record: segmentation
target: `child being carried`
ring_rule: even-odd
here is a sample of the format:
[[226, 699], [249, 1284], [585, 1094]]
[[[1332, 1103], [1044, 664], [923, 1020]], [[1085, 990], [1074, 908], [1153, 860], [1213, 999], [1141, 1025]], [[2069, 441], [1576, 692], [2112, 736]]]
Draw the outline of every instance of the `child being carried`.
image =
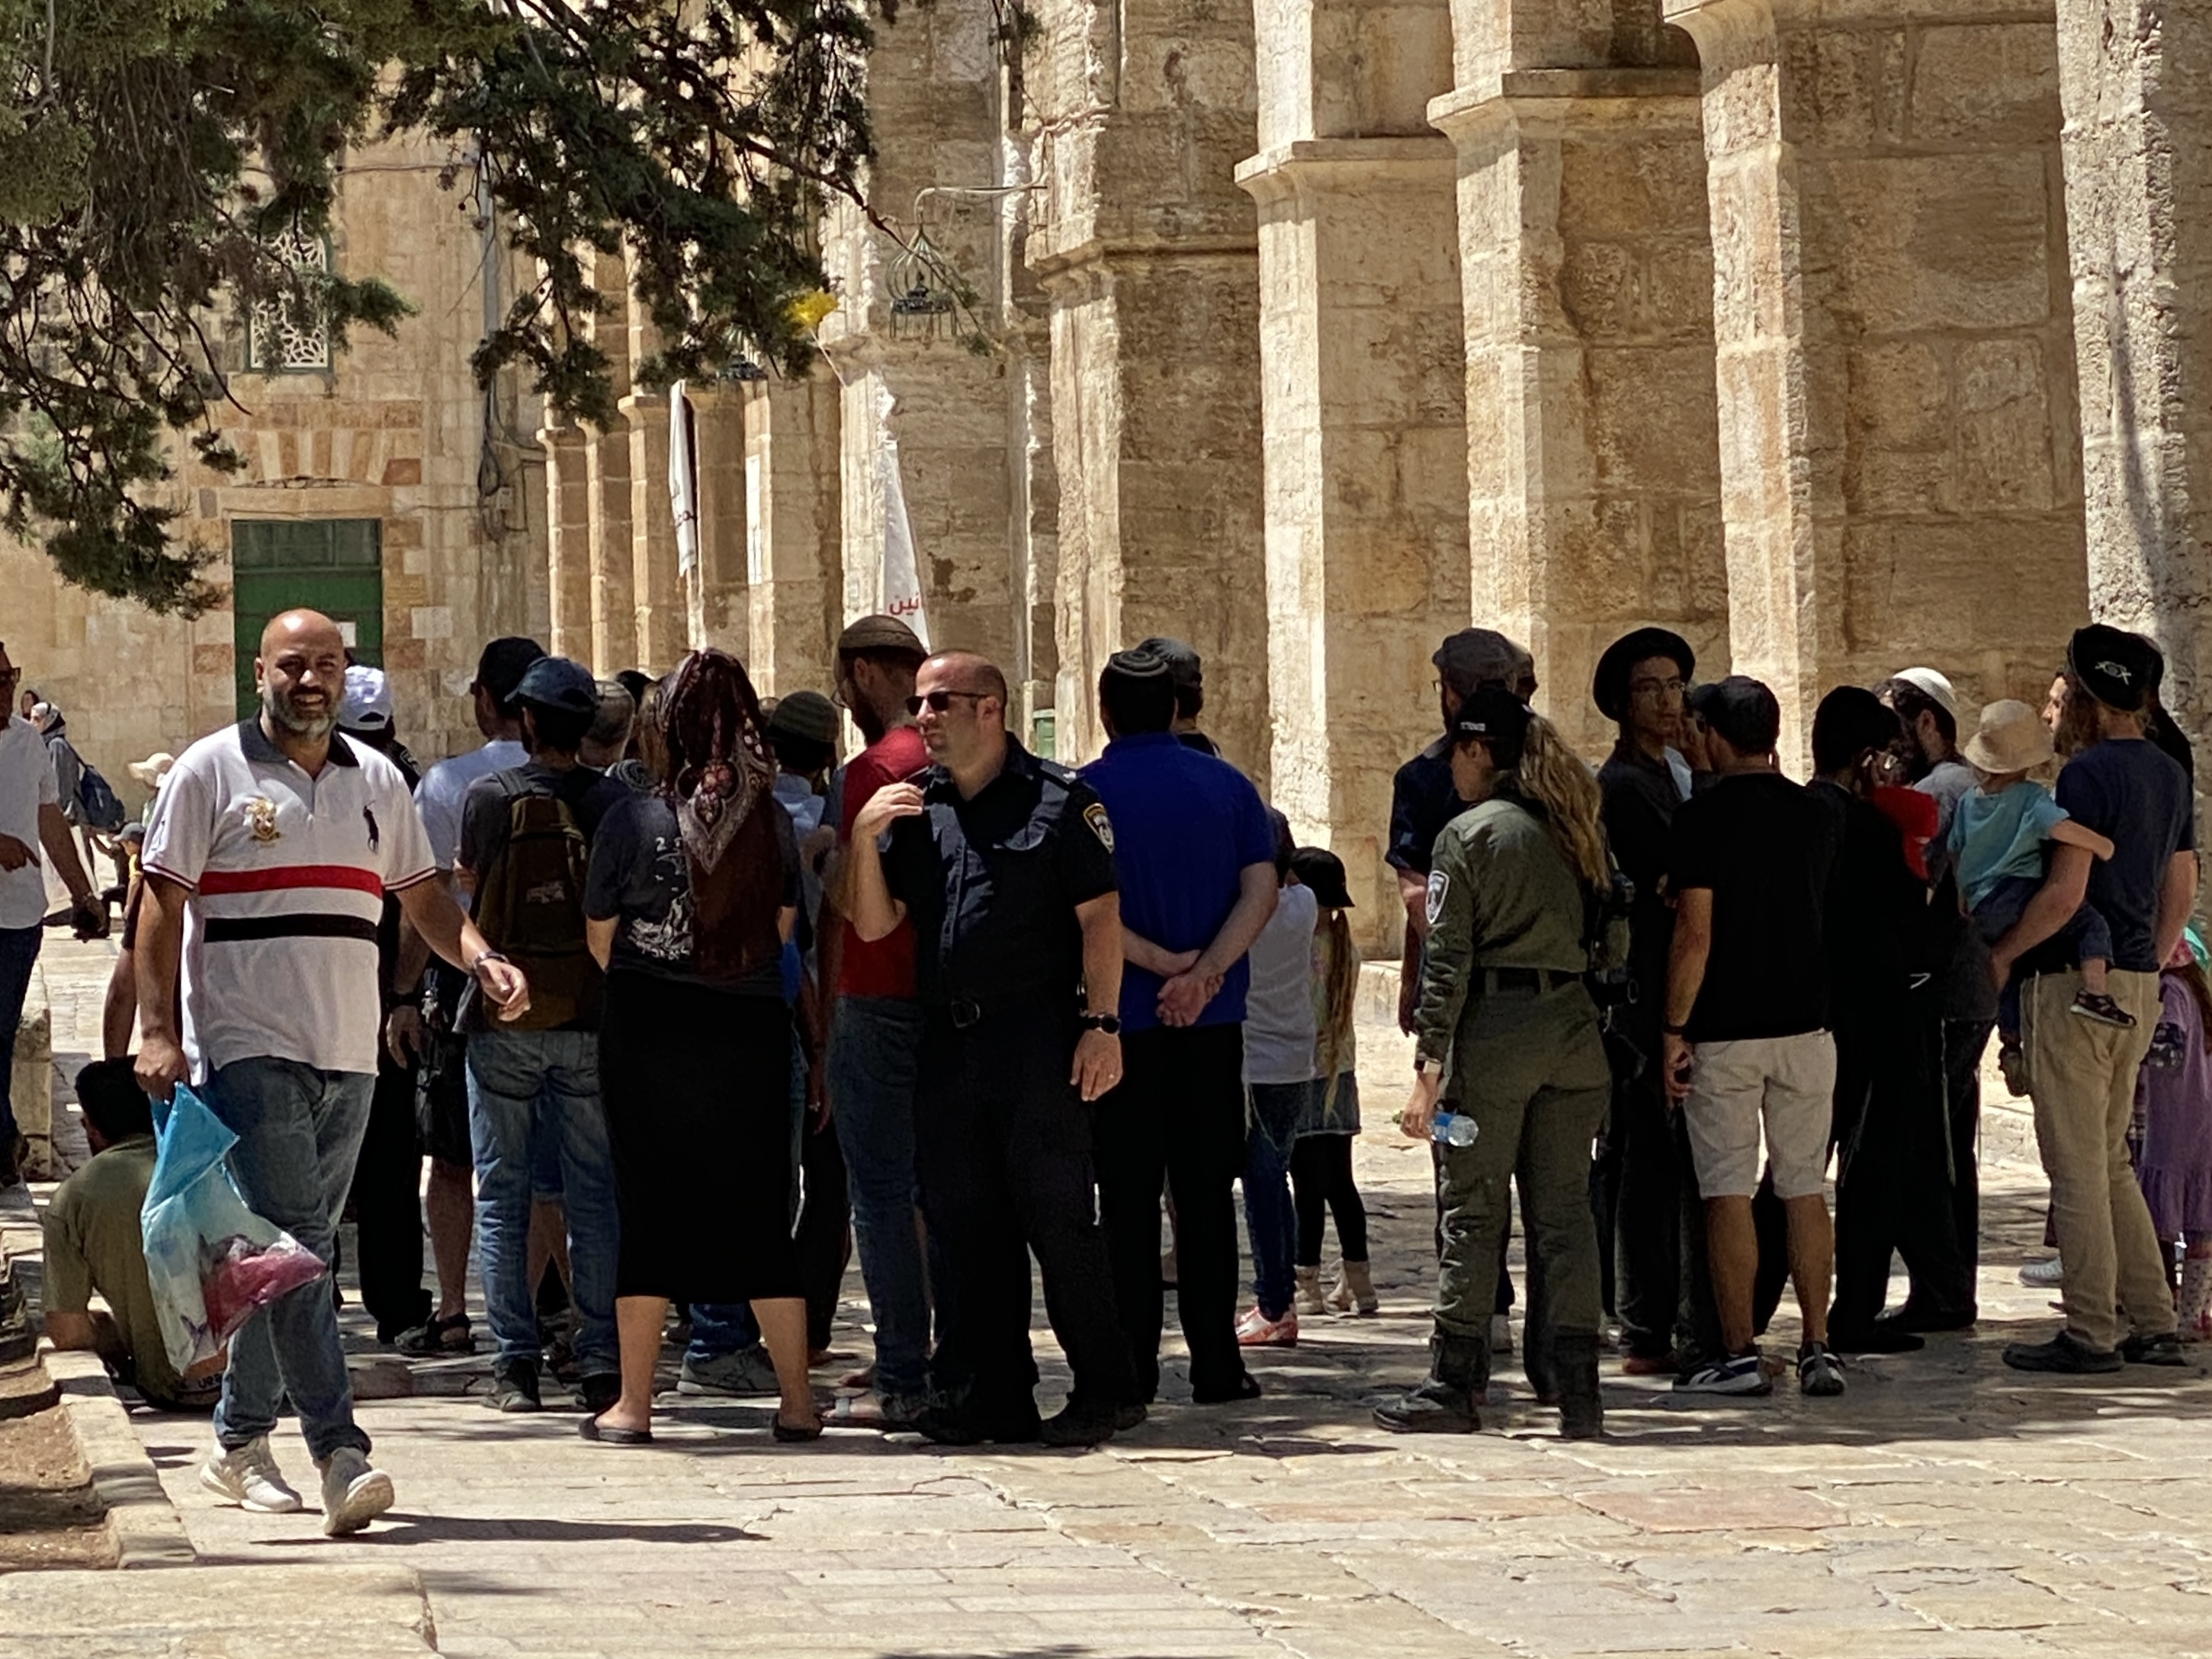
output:
[[[2045, 786], [2027, 775], [2055, 756], [2051, 737], [2038, 714], [2024, 702], [2005, 699], [1984, 708], [1979, 732], [1964, 748], [1965, 757], [1979, 775], [1979, 789], [1961, 798], [1948, 835], [1962, 899], [1982, 939], [1991, 944], [2017, 923], [2045, 878], [2047, 842], [2086, 848], [2097, 860], [2110, 860], [2115, 849], [2112, 841], [2073, 821]], [[2102, 915], [2085, 901], [2058, 933], [2080, 966], [2083, 987], [2069, 1008], [2071, 1014], [2112, 1026], [2133, 1026], [2136, 1021], [2108, 994], [2106, 973], [2112, 946], [2111, 929]], [[2017, 986], [2008, 985], [2002, 994], [1999, 1012], [2002, 1062], [2016, 1057], [2020, 1048], [2020, 1004]]]

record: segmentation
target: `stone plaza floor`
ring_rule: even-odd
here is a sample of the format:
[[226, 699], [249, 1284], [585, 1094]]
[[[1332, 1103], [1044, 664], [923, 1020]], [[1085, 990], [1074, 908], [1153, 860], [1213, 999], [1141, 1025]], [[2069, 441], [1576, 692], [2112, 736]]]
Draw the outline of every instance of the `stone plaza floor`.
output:
[[[498, 1417], [477, 1401], [483, 1364], [428, 1367], [412, 1397], [364, 1401], [359, 1412], [399, 1491], [397, 1510], [362, 1538], [325, 1540], [314, 1514], [271, 1518], [217, 1506], [197, 1485], [205, 1424], [141, 1413], [132, 1419], [200, 1557], [199, 1567], [115, 1575], [21, 1575], [0, 1582], [0, 1655], [423, 1652], [466, 1656], [767, 1654], [837, 1659], [991, 1655], [1007, 1659], [1425, 1659], [1617, 1654], [2029, 1659], [2212, 1654], [2212, 1387], [2203, 1363], [2072, 1381], [2024, 1377], [2000, 1365], [2002, 1344], [2054, 1328], [2048, 1294], [2020, 1286], [2016, 1268], [2039, 1256], [2043, 1192], [2021, 1106], [2000, 1101], [1987, 1114], [1982, 1325], [1914, 1355], [1854, 1362], [1843, 1399], [1679, 1402], [1657, 1383], [1607, 1376], [1608, 1439], [1567, 1445], [1506, 1360], [1480, 1435], [1400, 1439], [1372, 1425], [1371, 1398], [1419, 1375], [1425, 1345], [1430, 1213], [1425, 1156], [1390, 1125], [1406, 1066], [1395, 1032], [1362, 1031], [1368, 1123], [1358, 1164], [1373, 1220], [1382, 1316], [1309, 1320], [1298, 1346], [1255, 1357], [1267, 1396], [1245, 1407], [1194, 1409], [1178, 1363], [1151, 1420], [1096, 1452], [951, 1451], [851, 1430], [796, 1449], [770, 1443], [771, 1402], [666, 1399], [656, 1447], [620, 1451], [581, 1442], [575, 1412]], [[58, 1064], [93, 1046], [103, 946], [49, 946]], [[313, 1469], [290, 1424], [276, 1437], [279, 1461], [313, 1504]], [[866, 1305], [852, 1273], [837, 1346], [864, 1356]], [[1066, 1377], [1039, 1316], [1048, 1411]], [[1784, 1312], [1769, 1350], [1794, 1350], [1795, 1316]]]

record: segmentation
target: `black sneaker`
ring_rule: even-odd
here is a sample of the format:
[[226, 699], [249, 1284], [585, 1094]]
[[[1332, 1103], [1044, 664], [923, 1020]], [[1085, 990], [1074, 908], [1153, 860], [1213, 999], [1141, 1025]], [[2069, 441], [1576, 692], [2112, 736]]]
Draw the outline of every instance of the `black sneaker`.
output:
[[2131, 1334], [2122, 1341], [2118, 1352], [2125, 1364], [2177, 1367], [2184, 1366], [2188, 1363], [2177, 1334], [2169, 1333], [2148, 1337]]
[[2013, 1344], [2003, 1350], [2002, 1359], [2008, 1367], [2026, 1371], [2069, 1374], [2092, 1374], [2119, 1371], [2125, 1363], [2118, 1350], [2099, 1351], [2087, 1346], [2063, 1328], [2049, 1341], [2039, 1344]]
[[1060, 1448], [1094, 1446], [1111, 1438], [1119, 1425], [1117, 1409], [1109, 1405], [1071, 1398], [1059, 1413], [1041, 1423], [1037, 1437], [1045, 1446]]
[[1231, 1403], [1262, 1397], [1261, 1385], [1248, 1372], [1241, 1370], [1238, 1378], [1226, 1389], [1213, 1387], [1202, 1389], [1194, 1387], [1193, 1403], [1201, 1406]]
[[924, 1411], [913, 1425], [915, 1431], [934, 1443], [964, 1447], [989, 1443], [1003, 1445], [1036, 1443], [1041, 1437], [1041, 1423], [1034, 1414], [1024, 1418], [987, 1418], [950, 1408], [933, 1406]]
[[523, 1364], [495, 1367], [492, 1390], [486, 1401], [493, 1410], [509, 1414], [536, 1413], [542, 1410], [537, 1370]]
[[2137, 1023], [2136, 1018], [2120, 1006], [2110, 995], [2084, 990], [2078, 993], [2068, 1007], [2070, 1013], [2094, 1022], [2118, 1028], [2133, 1028]]

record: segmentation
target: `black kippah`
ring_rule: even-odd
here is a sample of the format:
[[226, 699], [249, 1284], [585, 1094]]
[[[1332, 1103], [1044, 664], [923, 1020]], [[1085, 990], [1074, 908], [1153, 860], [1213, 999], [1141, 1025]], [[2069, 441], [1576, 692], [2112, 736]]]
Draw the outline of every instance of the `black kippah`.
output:
[[1168, 677], [1170, 672], [1169, 664], [1164, 657], [1155, 652], [1140, 647], [1116, 652], [1108, 659], [1106, 669], [1115, 675], [1133, 679], [1146, 680]]

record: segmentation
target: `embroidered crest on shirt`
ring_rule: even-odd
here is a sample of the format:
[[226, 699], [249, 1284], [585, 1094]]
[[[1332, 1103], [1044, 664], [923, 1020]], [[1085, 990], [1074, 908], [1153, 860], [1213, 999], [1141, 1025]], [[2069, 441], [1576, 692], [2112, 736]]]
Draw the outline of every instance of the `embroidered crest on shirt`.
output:
[[1084, 809], [1084, 819], [1097, 839], [1110, 854], [1115, 849], [1114, 836], [1107, 811], [1103, 804], [1094, 802]]
[[276, 842], [282, 834], [277, 825], [277, 810], [274, 802], [265, 798], [255, 797], [245, 802], [244, 812], [246, 825], [254, 841], [264, 844]]
[[1439, 920], [1443, 909], [1449, 886], [1449, 877], [1442, 871], [1432, 871], [1428, 878], [1426, 892], [1426, 916], [1429, 926], [1433, 928]]

